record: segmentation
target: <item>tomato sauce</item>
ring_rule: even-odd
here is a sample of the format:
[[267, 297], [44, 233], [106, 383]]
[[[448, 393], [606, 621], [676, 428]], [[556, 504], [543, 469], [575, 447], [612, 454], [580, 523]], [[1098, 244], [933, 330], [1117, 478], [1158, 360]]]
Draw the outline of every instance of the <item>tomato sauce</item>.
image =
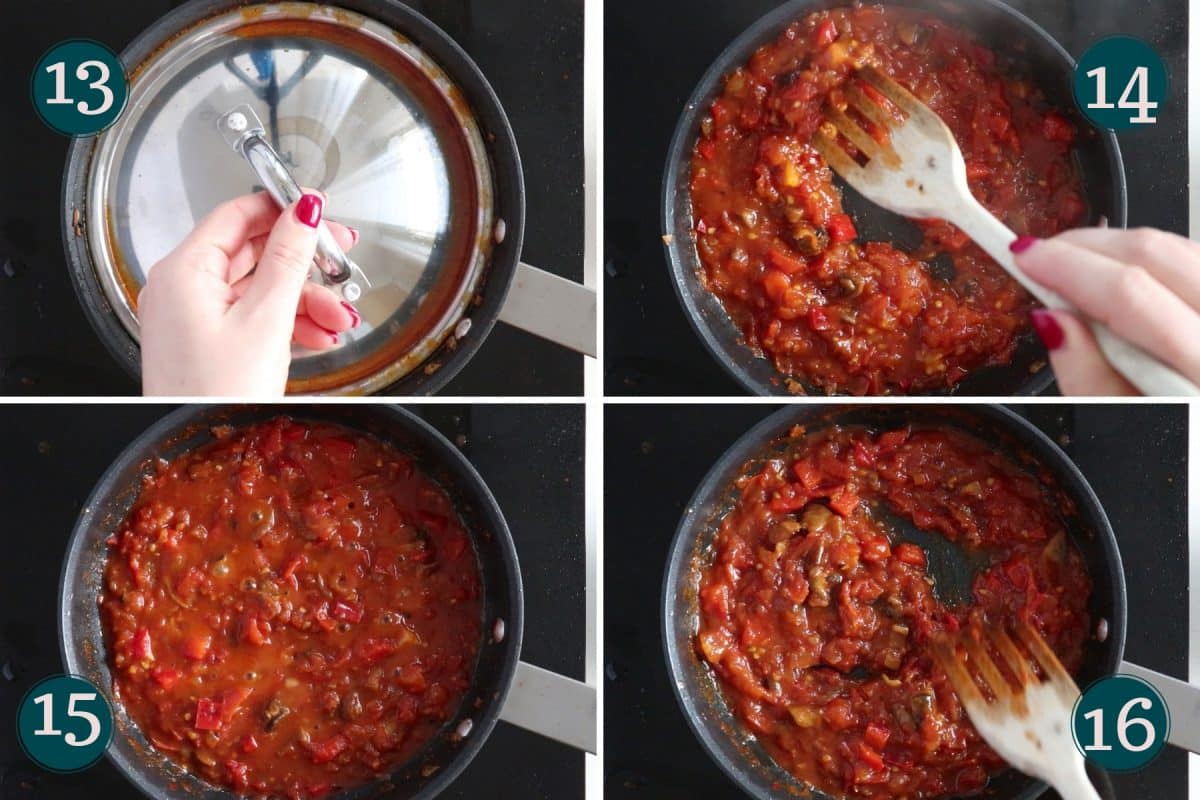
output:
[[831, 169], [810, 143], [828, 105], [846, 108], [845, 88], [857, 69], [869, 65], [885, 71], [930, 106], [952, 130], [965, 158], [970, 189], [978, 200], [1017, 233], [1045, 237], [1082, 223], [1087, 213], [1079, 171], [1072, 157], [1076, 128], [1028, 81], [1006, 76], [993, 52], [977, 43], [971, 35], [928, 13], [902, 8], [866, 6], [813, 13], [794, 24], [726, 78], [721, 95], [714, 101], [692, 157], [690, 182], [696, 243], [706, 287], [718, 297], [750, 346], [771, 359], [793, 392], [881, 394], [948, 390], [977, 368], [1009, 362], [1019, 337], [1028, 331], [1033, 299], [961, 231], [942, 220], [916, 221], [924, 240], [908, 253], [887, 242], [863, 240], [845, 209]]
[[[1083, 562], [1040, 482], [978, 440], [951, 429], [906, 429], [875, 433], [863, 428], [835, 427], [811, 435], [795, 430], [784, 452], [739, 481], [740, 498], [722, 520], [700, 582], [699, 654], [714, 669], [730, 709], [787, 772], [828, 792], [867, 798], [928, 798], [979, 791], [1004, 762], [976, 733], [943, 671], [931, 661], [930, 641], [965, 629], [967, 635], [1022, 619], [1039, 631], [1072, 674], [1081, 666], [1091, 585]], [[884, 510], [955, 541], [976, 566], [969, 602], [947, 603], [928, 573], [925, 550], [891, 531]]]
[[471, 682], [482, 633], [481, 579], [472, 544], [447, 494], [401, 453], [375, 439], [331, 425], [279, 419], [239, 430], [218, 428], [216, 442], [158, 465], [117, 534], [112, 535], [101, 604], [117, 698], [153, 746], [206, 780], [244, 794], [294, 798], [319, 797], [387, 773], [418, 752], [455, 713]]

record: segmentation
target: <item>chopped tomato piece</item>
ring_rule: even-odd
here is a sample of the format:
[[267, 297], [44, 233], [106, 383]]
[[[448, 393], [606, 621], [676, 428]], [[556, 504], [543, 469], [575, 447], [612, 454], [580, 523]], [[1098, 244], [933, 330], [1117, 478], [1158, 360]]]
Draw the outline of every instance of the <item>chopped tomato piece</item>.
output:
[[784, 251], [778, 247], [774, 247], [767, 251], [767, 260], [771, 265], [785, 274], [789, 275], [797, 273], [807, 269], [808, 263], [802, 258], [796, 257]]
[[234, 760], [227, 760], [224, 765], [229, 776], [230, 782], [236, 790], [244, 790], [249, 787], [248, 765]]
[[253, 646], [260, 646], [268, 642], [271, 631], [270, 623], [260, 618], [258, 614], [252, 612], [244, 615], [239, 625], [239, 635], [241, 640]]
[[185, 656], [190, 659], [199, 661], [204, 659], [208, 654], [211, 644], [212, 636], [208, 633], [202, 633], [187, 637], [184, 641], [182, 651]]
[[181, 676], [179, 671], [175, 669], [160, 666], [155, 668], [151, 671], [151, 675], [155, 682], [161, 687], [165, 689], [169, 689], [177, 683]]
[[259, 745], [256, 738], [253, 734], [247, 734], [243, 739], [241, 745], [242, 752], [247, 753], [251, 753], [258, 749]]
[[926, 564], [926, 559], [924, 550], [919, 546], [915, 544], [907, 542], [900, 542], [894, 548], [894, 552], [897, 559], [902, 562], [920, 568], [924, 568]]
[[716, 145], [711, 139], [702, 139], [697, 145], [697, 150], [700, 155], [707, 160], [712, 160], [716, 154]]
[[848, 485], [843, 485], [836, 490], [830, 497], [830, 507], [842, 516], [847, 516], [852, 513], [859, 503], [859, 497], [852, 487]]
[[1049, 140], [1068, 145], [1072, 144], [1075, 138], [1075, 127], [1061, 115], [1056, 112], [1050, 112], [1043, 120], [1042, 134]]
[[318, 764], [328, 763], [333, 760], [345, 750], [349, 746], [347, 741], [342, 735], [335, 735], [335, 736], [323, 742], [316, 742], [309, 745], [313, 763]]
[[864, 739], [866, 743], [876, 750], [882, 750], [886, 745], [890, 737], [891, 733], [889, 729], [875, 722], [870, 722], [867, 726], [864, 733]]
[[882, 770], [886, 768], [884, 761], [877, 751], [864, 742], [859, 744], [858, 751], [859, 756], [863, 762], [873, 770]]

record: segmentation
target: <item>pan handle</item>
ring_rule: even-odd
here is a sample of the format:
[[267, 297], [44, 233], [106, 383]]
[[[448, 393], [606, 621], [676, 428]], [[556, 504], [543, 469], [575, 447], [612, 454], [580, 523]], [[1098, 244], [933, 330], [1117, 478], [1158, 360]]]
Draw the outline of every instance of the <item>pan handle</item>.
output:
[[596, 692], [594, 687], [524, 662], [518, 662], [514, 680], [499, 717], [509, 723], [595, 755], [597, 747]]
[[519, 263], [508, 295], [499, 315], [500, 320], [533, 334], [594, 358], [597, 348], [596, 322], [597, 318], [595, 290], [524, 263]]
[[1169, 710], [1171, 720], [1168, 743], [1194, 753], [1200, 753], [1200, 687], [1123, 660], [1116, 671], [1142, 679], [1158, 690], [1163, 697]]

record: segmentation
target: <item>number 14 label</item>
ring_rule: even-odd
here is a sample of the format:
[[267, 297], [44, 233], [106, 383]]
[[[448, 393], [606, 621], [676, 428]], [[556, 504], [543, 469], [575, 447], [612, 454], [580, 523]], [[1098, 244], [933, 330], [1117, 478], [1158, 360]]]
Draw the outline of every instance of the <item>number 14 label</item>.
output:
[[1115, 36], [1096, 43], [1081, 58], [1076, 68], [1074, 82], [1075, 99], [1081, 111], [1098, 126], [1114, 130], [1156, 124], [1167, 94], [1167, 75], [1163, 61], [1156, 51], [1144, 42], [1127, 36]]

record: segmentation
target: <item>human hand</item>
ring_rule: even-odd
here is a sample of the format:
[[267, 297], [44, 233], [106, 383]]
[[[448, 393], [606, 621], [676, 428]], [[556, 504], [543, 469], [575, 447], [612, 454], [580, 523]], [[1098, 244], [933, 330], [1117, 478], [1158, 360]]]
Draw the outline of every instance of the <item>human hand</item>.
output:
[[[314, 350], [329, 349], [339, 343], [339, 333], [359, 325], [360, 315], [330, 289], [307, 280], [315, 252], [324, 201], [320, 195], [308, 194], [281, 212], [267, 193], [256, 193], [224, 203], [208, 215], [178, 247], [153, 267], [138, 298], [143, 386], [145, 395], [266, 397], [284, 394], [291, 357], [291, 341]], [[339, 244], [347, 250], [356, 243], [357, 233], [341, 224], [326, 222]]]
[[[1200, 383], [1200, 245], [1180, 236], [1148, 228], [1132, 230], [1093, 228], [1067, 231], [1045, 241], [1021, 236], [1011, 247], [1019, 267], [1039, 283], [1056, 292], [1090, 318], [1104, 323], [1118, 336], [1142, 347], [1195, 383]], [[1082, 317], [1062, 310], [1038, 310], [1033, 313], [1034, 326], [1049, 351], [1052, 366], [1064, 396], [1137, 395], [1137, 390], [1108, 363]]]

